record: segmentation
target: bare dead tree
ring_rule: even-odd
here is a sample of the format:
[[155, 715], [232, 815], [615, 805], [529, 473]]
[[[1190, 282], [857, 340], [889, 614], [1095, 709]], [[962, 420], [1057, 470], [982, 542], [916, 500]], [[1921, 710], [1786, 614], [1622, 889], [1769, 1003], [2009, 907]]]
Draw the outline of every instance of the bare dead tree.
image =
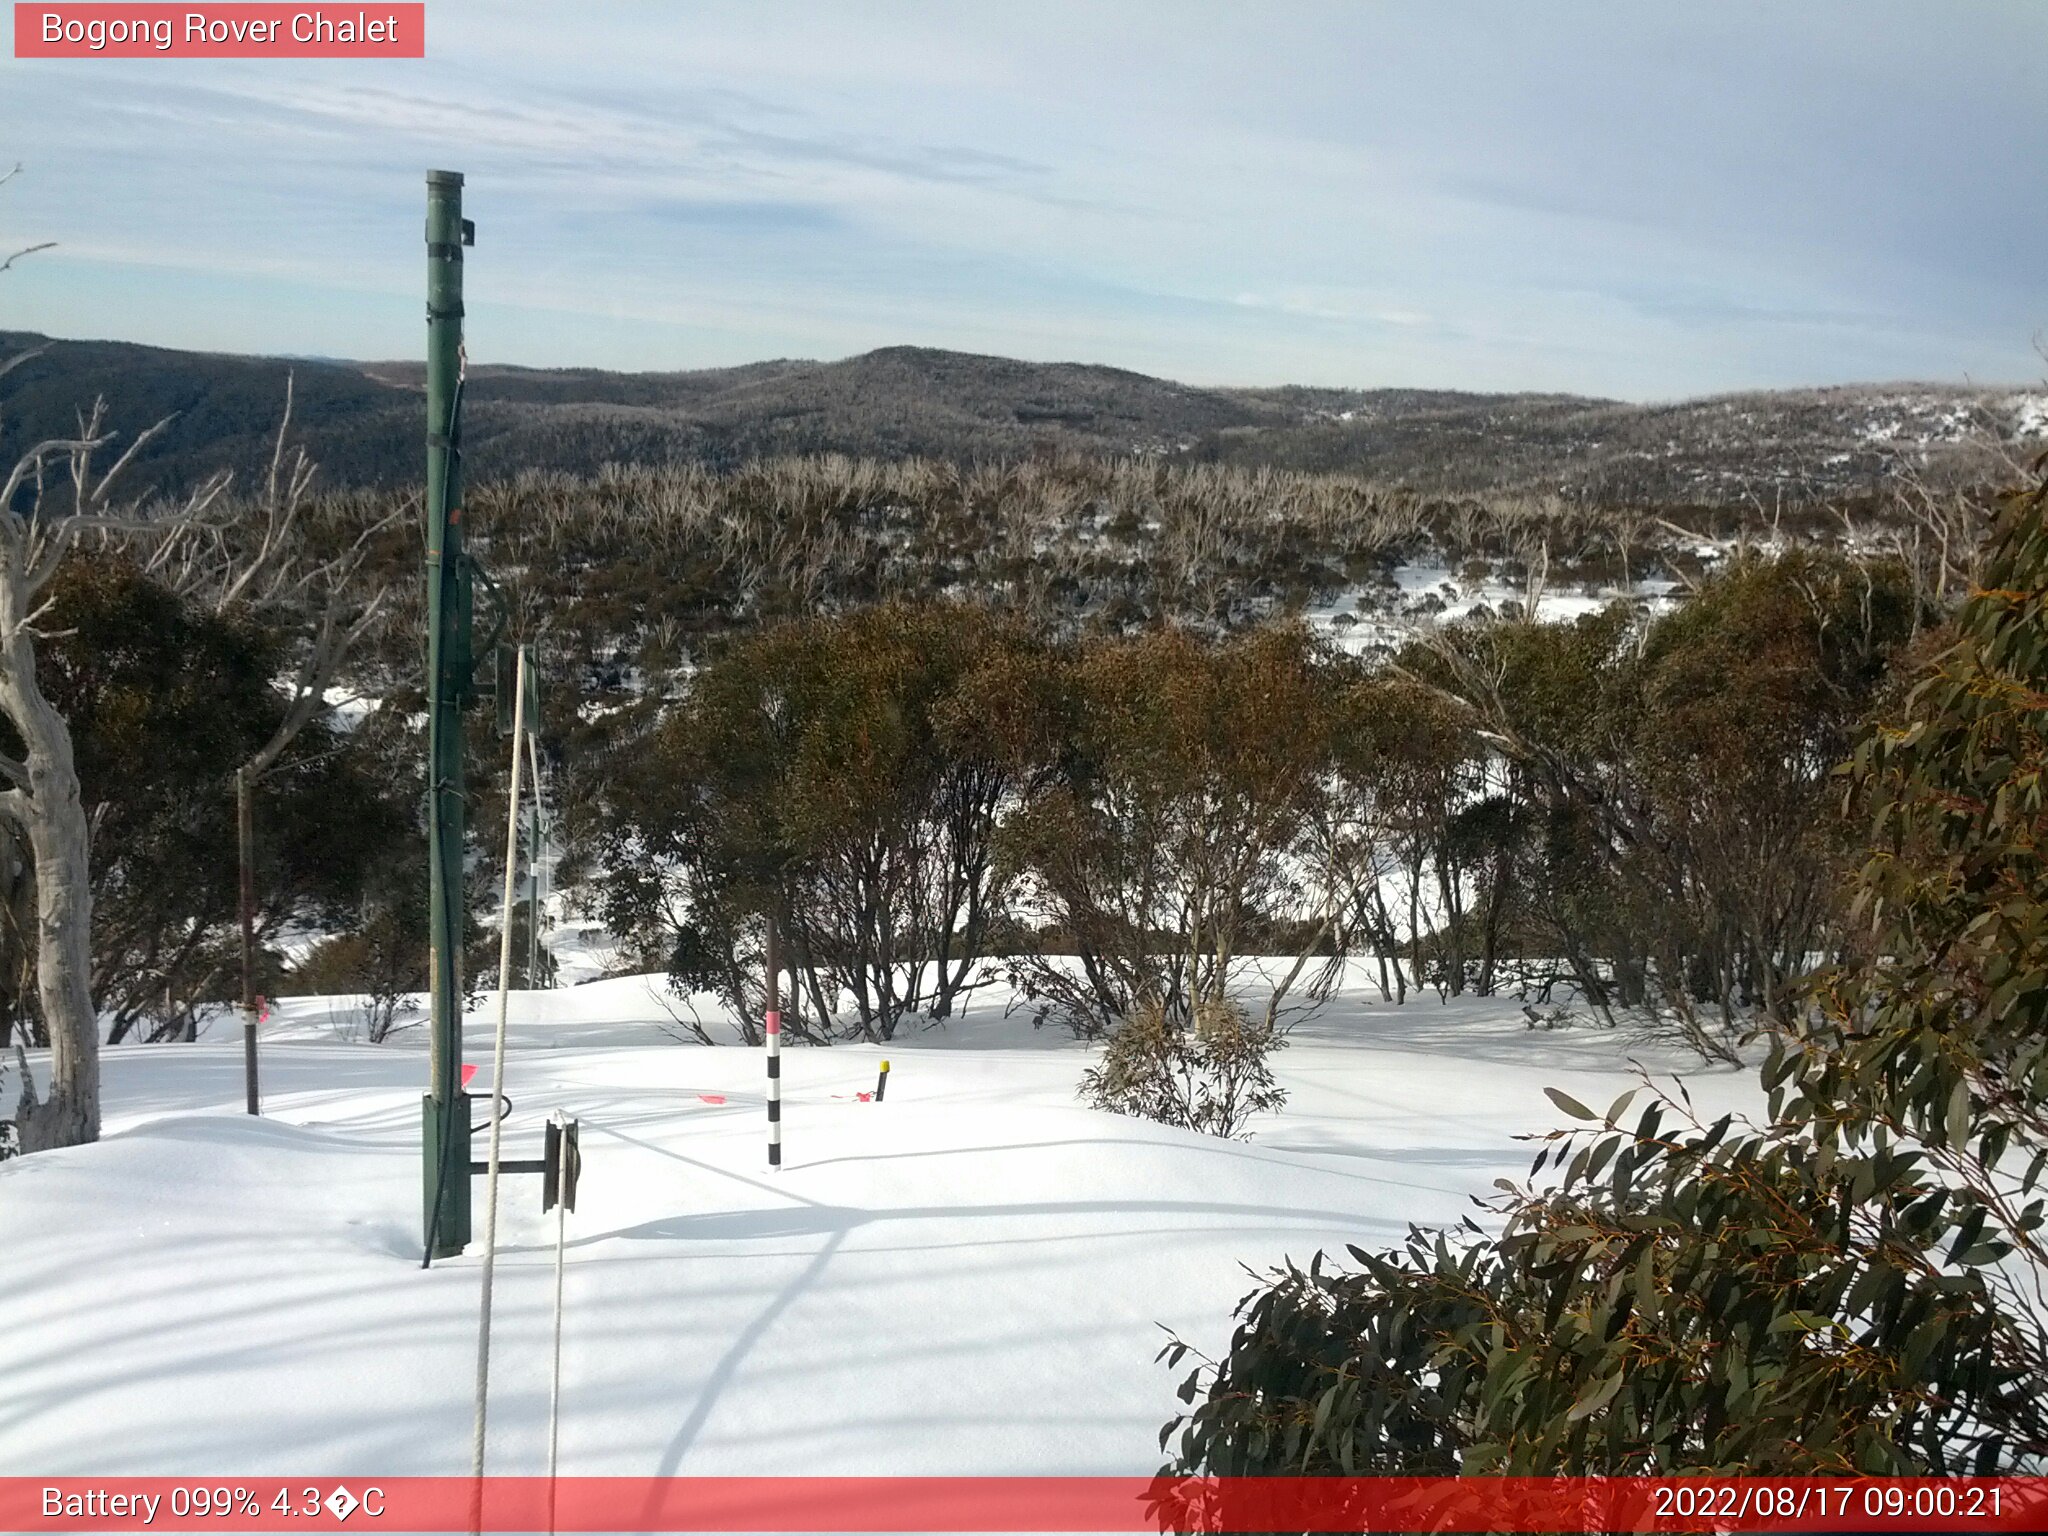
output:
[[389, 605], [388, 587], [366, 590], [360, 578], [377, 537], [416, 506], [408, 499], [368, 524], [336, 554], [316, 554], [305, 534], [304, 521], [317, 468], [298, 447], [287, 461], [294, 389], [288, 376], [286, 399], [264, 490], [250, 507], [209, 523], [189, 522], [158, 543], [145, 565], [146, 572], [183, 597], [219, 614], [241, 610], [300, 630], [299, 662], [290, 686], [288, 710], [270, 740], [244, 765], [254, 777], [266, 772], [325, 705], [325, 697], [347, 655], [375, 626]]
[[1613, 537], [1621, 568], [1621, 582], [1623, 593], [1634, 594], [1632, 554], [1653, 519], [1647, 510], [1631, 502], [1614, 514], [1612, 525]]
[[[17, 261], [42, 251], [54, 248], [55, 242], [41, 242], [17, 250], [0, 259], [0, 274], [10, 270]], [[0, 365], [1, 374], [47, 349], [39, 347], [16, 355]], [[4, 187], [22, 172], [23, 167], [18, 163], [4, 173], [0, 173], [0, 187]]]
[[[1985, 486], [2022, 483], [2026, 474], [2020, 458], [1994, 437], [1984, 435], [1971, 444], [1969, 457], [1960, 452], [1936, 467], [1900, 462], [1890, 480], [1891, 491], [1884, 524], [1871, 542], [1903, 563], [1913, 584], [1916, 603], [1931, 613], [1946, 613], [1974, 587], [1992, 517], [1992, 505]], [[1859, 531], [1848, 527], [1845, 513], [1845, 539]]]
[[[185, 598], [221, 615], [241, 610], [299, 631], [299, 652], [285, 711], [268, 739], [232, 772], [237, 806], [242, 1002], [248, 1028], [253, 1030], [255, 998], [254, 786], [275, 767], [307, 726], [327, 710], [327, 696], [346, 657], [382, 619], [388, 605], [388, 588], [365, 589], [359, 578], [376, 537], [412, 507], [404, 502], [369, 524], [338, 552], [324, 556], [313, 553], [303, 525], [316, 469], [301, 447], [288, 452], [294, 385], [288, 374], [285, 403], [263, 492], [244, 515], [204, 524], [190, 522], [159, 542], [144, 569]], [[249, 1101], [255, 1110], [254, 1038], [250, 1038]], [[188, 1021], [186, 1038], [193, 1038], [197, 1021]]]
[[1548, 586], [1550, 567], [1550, 544], [1548, 538], [1531, 536], [1523, 544], [1521, 552], [1525, 563], [1525, 571], [1522, 609], [1523, 617], [1533, 623], [1540, 618], [1541, 605]]

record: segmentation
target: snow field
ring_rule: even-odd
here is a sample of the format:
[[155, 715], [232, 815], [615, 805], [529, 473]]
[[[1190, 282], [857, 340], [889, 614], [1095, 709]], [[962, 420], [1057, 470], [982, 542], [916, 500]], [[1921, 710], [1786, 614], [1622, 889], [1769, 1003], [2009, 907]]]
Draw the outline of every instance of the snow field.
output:
[[[1385, 1005], [1361, 987], [1301, 1024], [1275, 1064], [1291, 1102], [1234, 1143], [1083, 1109], [1074, 1095], [1089, 1049], [1002, 1012], [1007, 998], [985, 994], [965, 1020], [890, 1044], [785, 1051], [785, 1168], [767, 1171], [760, 1051], [675, 1043], [656, 977], [512, 996], [505, 1156], [536, 1156], [546, 1114], [557, 1105], [583, 1120], [584, 1184], [569, 1230], [562, 1465], [565, 1474], [1141, 1474], [1153, 1471], [1179, 1377], [1153, 1361], [1169, 1327], [1212, 1354], [1227, 1343], [1231, 1306], [1256, 1283], [1243, 1267], [1395, 1241], [1410, 1223], [1454, 1223], [1497, 1178], [1523, 1176], [1534, 1150], [1512, 1135], [1558, 1124], [1546, 1084], [1601, 1107], [1633, 1082], [1624, 1041], [1593, 1030], [1529, 1031], [1512, 1000]], [[286, 999], [264, 1045], [265, 1118], [241, 1115], [241, 1055], [232, 1040], [109, 1051], [107, 1136], [100, 1144], [0, 1164], [0, 1287], [10, 1299], [9, 1366], [0, 1376], [0, 1475], [405, 1475], [466, 1471], [480, 1250], [420, 1272], [422, 1030], [377, 1047], [333, 1040], [343, 1000]], [[553, 1235], [532, 1176], [504, 1177], [492, 1373], [491, 1470], [532, 1474], [544, 1468]], [[1754, 1102], [1753, 1079], [1638, 1050], [1653, 1070], [1682, 1067], [1703, 1113]], [[893, 1064], [886, 1104], [860, 1103], [885, 1055]], [[470, 1059], [487, 1049], [489, 999], [468, 1022]]]

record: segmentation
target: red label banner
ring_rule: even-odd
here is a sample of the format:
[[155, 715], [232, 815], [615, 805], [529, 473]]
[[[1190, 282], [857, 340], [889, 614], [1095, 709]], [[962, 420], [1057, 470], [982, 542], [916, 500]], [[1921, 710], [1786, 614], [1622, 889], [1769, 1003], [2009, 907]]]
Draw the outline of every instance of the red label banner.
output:
[[14, 51], [16, 58], [424, 58], [425, 49], [425, 3], [367, 3], [353, 4], [216, 3], [191, 5], [99, 3], [14, 4]]
[[2048, 1478], [1958, 1479], [1759, 1478], [1481, 1478], [695, 1477], [665, 1478], [382, 1478], [366, 1476], [292, 1479], [0, 1478], [0, 1531], [712, 1532], [1148, 1532], [1154, 1531], [1841, 1532], [2037, 1532], [2048, 1528]]

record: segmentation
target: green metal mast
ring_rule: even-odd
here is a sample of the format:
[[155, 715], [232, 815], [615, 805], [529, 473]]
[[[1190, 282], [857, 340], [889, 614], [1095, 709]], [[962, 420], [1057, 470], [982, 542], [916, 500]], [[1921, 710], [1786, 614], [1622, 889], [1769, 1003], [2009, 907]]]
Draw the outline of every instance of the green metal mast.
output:
[[465, 932], [463, 731], [461, 711], [472, 690], [473, 575], [463, 548], [461, 463], [459, 429], [463, 363], [463, 248], [473, 243], [473, 227], [461, 216], [461, 173], [431, 170], [427, 175], [428, 326], [426, 551], [428, 743], [428, 842], [430, 869], [431, 1084], [423, 1119], [425, 1244], [430, 1257], [458, 1255], [470, 1239], [470, 1109], [460, 1078], [462, 1019], [461, 951]]

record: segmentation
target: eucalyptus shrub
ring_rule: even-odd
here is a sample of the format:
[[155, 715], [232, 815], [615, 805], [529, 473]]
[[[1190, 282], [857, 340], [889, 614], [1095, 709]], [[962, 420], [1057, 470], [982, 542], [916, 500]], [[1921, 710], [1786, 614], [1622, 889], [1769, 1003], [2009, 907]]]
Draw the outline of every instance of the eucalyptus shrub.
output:
[[1283, 1035], [1269, 1015], [1255, 1019], [1234, 1001], [1212, 999], [1199, 1004], [1192, 1023], [1177, 1022], [1158, 1002], [1147, 1003], [1108, 1037], [1100, 1062], [1084, 1074], [1080, 1096], [1093, 1107], [1225, 1137], [1239, 1137], [1252, 1115], [1282, 1108], [1287, 1096], [1272, 1074], [1269, 1057], [1286, 1043]]

